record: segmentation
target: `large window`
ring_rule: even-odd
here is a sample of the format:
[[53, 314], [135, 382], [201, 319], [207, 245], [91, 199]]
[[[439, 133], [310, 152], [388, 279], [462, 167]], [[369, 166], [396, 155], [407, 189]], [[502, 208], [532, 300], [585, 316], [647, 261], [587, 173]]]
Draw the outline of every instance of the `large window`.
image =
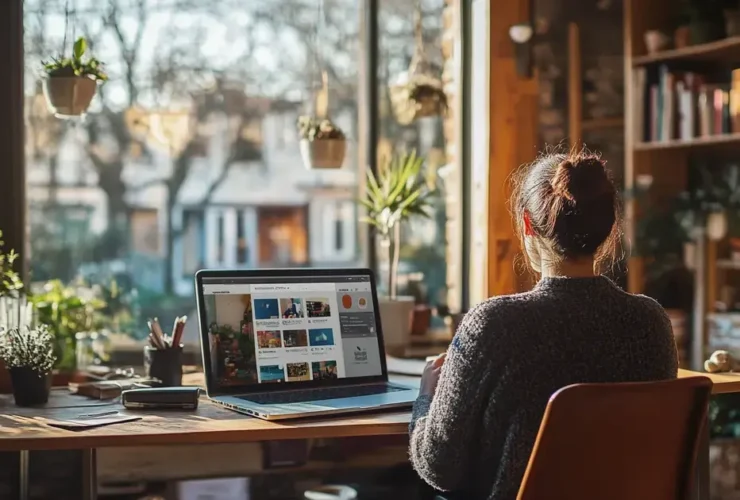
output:
[[[68, 284], [78, 279], [108, 287], [113, 279], [137, 302], [130, 306], [135, 319], [125, 333], [141, 338], [145, 317], [194, 314], [192, 275], [198, 268], [237, 268], [375, 265], [383, 289], [388, 266], [368, 227], [360, 222], [357, 201], [367, 168], [374, 168], [395, 152], [414, 150], [425, 158], [425, 176], [436, 191], [430, 219], [416, 219], [402, 227], [400, 294], [413, 294], [440, 313], [464, 307], [462, 149], [459, 89], [457, 2], [441, 0], [282, 0], [278, 1], [122, 0], [24, 0], [26, 165], [31, 282], [39, 283], [56, 278]], [[76, 37], [86, 37], [90, 51], [105, 64], [110, 80], [100, 87], [84, 119], [60, 120], [48, 111], [43, 91], [42, 62], [69, 52]], [[300, 115], [313, 114], [327, 94], [329, 115], [345, 132], [349, 145], [342, 170], [307, 170], [303, 165], [296, 122]], [[400, 120], [391, 103], [391, 89], [409, 75], [409, 67], [419, 49], [424, 53], [427, 72], [441, 81], [448, 100], [445, 112], [408, 121]], [[377, 21], [377, 31], [368, 28], [367, 20]]]
[[[462, 272], [460, 266], [460, 215], [455, 213], [461, 205], [460, 170], [455, 156], [459, 119], [455, 107], [455, 97], [459, 83], [454, 62], [455, 22], [455, 3], [442, 0], [400, 0], [393, 2], [380, 1], [377, 80], [379, 88], [378, 157], [380, 162], [394, 153], [413, 150], [425, 158], [425, 173], [428, 182], [437, 191], [432, 202], [433, 208], [429, 219], [415, 218], [402, 228], [401, 259], [399, 269], [399, 288], [401, 293], [417, 295], [417, 299], [433, 306], [440, 312], [461, 307], [460, 301]], [[410, 121], [399, 113], [393, 102], [392, 89], [415, 78], [414, 70], [442, 83], [447, 99], [447, 109], [433, 116], [424, 116]], [[379, 249], [379, 267], [388, 267], [387, 253]]]
[[[192, 273], [199, 268], [238, 268], [357, 265], [362, 263], [356, 202], [363, 169], [357, 162], [365, 140], [358, 135], [358, 114], [361, 2], [352, 0], [210, 1], [173, 0], [24, 0], [26, 82], [27, 166], [32, 281], [84, 278], [89, 282], [117, 279], [137, 290], [144, 314], [182, 314], [193, 305]], [[63, 121], [52, 116], [46, 108], [40, 79], [42, 62], [70, 49], [73, 39], [84, 35], [94, 55], [105, 63], [111, 80], [102, 85], [85, 119]], [[303, 167], [295, 122], [299, 115], [312, 113], [322, 82], [322, 70], [328, 75], [330, 115], [350, 139], [343, 169], [332, 171], [311, 171]]]

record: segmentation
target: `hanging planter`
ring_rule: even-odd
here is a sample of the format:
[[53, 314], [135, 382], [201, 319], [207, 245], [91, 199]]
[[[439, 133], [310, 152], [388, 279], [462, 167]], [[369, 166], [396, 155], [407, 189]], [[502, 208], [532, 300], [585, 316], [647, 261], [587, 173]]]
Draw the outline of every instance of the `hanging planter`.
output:
[[108, 79], [99, 60], [92, 57], [82, 60], [87, 48], [87, 44], [85, 38], [78, 38], [74, 44], [72, 58], [67, 58], [63, 56], [44, 64], [46, 76], [43, 82], [43, 90], [50, 111], [59, 118], [65, 118], [78, 117], [84, 115], [96, 93], [98, 82], [103, 82]]
[[439, 116], [446, 113], [448, 105], [442, 82], [433, 66], [428, 60], [425, 53], [422, 32], [422, 19], [420, 5], [416, 11], [415, 32], [416, 48], [409, 67], [408, 74], [397, 83], [389, 88], [390, 101], [397, 120], [401, 125], [408, 125], [421, 117]]
[[298, 125], [300, 136], [300, 151], [306, 169], [338, 169], [342, 167], [346, 153], [347, 141], [343, 131], [327, 118], [322, 119], [307, 116], [299, 117]]

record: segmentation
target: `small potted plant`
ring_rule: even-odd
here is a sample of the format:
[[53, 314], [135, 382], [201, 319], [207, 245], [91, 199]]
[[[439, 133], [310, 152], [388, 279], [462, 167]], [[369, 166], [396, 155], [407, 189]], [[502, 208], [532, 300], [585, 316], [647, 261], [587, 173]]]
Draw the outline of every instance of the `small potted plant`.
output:
[[725, 25], [724, 12], [726, 0], [682, 0], [683, 17], [689, 29], [689, 38], [692, 45], [707, 43], [723, 38], [725, 35]]
[[388, 270], [387, 283], [387, 296], [380, 298], [379, 304], [386, 349], [392, 354], [405, 348], [408, 343], [415, 301], [413, 296], [405, 297], [398, 296], [398, 270], [400, 261], [401, 233], [402, 224], [415, 217], [430, 218], [430, 197], [435, 193], [428, 183], [423, 170], [424, 160], [413, 152], [394, 156], [380, 165], [377, 174], [367, 170], [367, 187], [365, 197], [359, 201], [366, 210], [366, 215], [362, 220], [373, 227], [379, 238], [381, 246], [387, 253]]
[[406, 82], [392, 86], [390, 90], [390, 98], [397, 121], [403, 125], [407, 125], [422, 117], [439, 116], [447, 112], [448, 104], [441, 80], [427, 74], [414, 74]]
[[55, 362], [53, 338], [44, 324], [34, 328], [24, 326], [11, 329], [0, 334], [0, 358], [4, 361], [10, 372], [15, 402], [19, 406], [31, 406], [45, 404], [48, 400], [51, 384], [52, 368]]
[[101, 62], [92, 56], [83, 61], [87, 48], [86, 39], [81, 37], [76, 40], [73, 47], [73, 52], [70, 58], [63, 56], [44, 63], [44, 68], [46, 76], [43, 82], [43, 89], [49, 108], [59, 118], [79, 116], [84, 115], [97, 91], [98, 82], [103, 82], [107, 80], [107, 76], [103, 70]]
[[338, 169], [342, 167], [347, 147], [345, 133], [328, 118], [317, 118], [309, 116], [301, 116], [298, 121], [298, 125], [300, 137], [300, 149], [303, 161], [307, 169]]

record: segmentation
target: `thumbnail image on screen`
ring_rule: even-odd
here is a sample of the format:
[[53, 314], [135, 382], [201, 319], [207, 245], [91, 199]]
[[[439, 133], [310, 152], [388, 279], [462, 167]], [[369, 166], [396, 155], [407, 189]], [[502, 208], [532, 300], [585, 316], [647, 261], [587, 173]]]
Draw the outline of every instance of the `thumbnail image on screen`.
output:
[[254, 299], [254, 315], [256, 320], [263, 320], [276, 319], [280, 318], [278, 299]]
[[282, 347], [281, 334], [279, 330], [273, 330], [269, 331], [257, 331], [258, 348], [262, 349], [274, 349]]
[[311, 329], [308, 331], [309, 337], [309, 342], [311, 346], [330, 346], [334, 345], [334, 339], [333, 330], [330, 328], [321, 328], [319, 329]]
[[312, 318], [331, 317], [331, 308], [328, 298], [306, 298], [306, 310], [308, 318]]
[[305, 329], [299, 330], [284, 330], [283, 333], [284, 346], [287, 348], [302, 347], [308, 346], [308, 340], [307, 333]]
[[336, 361], [322, 361], [318, 362], [312, 362], [313, 380], [326, 380], [337, 379], [338, 377], [337, 365]]
[[280, 308], [281, 314], [283, 319], [289, 319], [302, 318], [303, 314], [302, 299], [298, 298], [280, 298]]
[[284, 382], [285, 380], [284, 368], [280, 365], [266, 365], [264, 366], [260, 366], [260, 379], [262, 383], [271, 383]]
[[287, 379], [289, 382], [298, 381], [306, 381], [310, 380], [309, 366], [307, 362], [300, 362], [296, 363], [287, 363]]

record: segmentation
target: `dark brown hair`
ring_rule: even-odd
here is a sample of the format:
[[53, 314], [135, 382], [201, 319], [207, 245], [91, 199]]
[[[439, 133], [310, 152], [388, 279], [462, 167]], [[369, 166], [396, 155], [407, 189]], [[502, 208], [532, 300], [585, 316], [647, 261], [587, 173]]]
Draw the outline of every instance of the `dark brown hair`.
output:
[[[546, 243], [552, 259], [574, 259], [593, 256], [598, 271], [603, 271], [617, 260], [621, 237], [620, 208], [619, 197], [605, 162], [599, 155], [584, 150], [570, 153], [545, 153], [534, 162], [520, 168], [513, 178], [514, 184], [511, 206], [518, 234], [524, 250], [525, 216], [529, 219], [532, 232]], [[525, 249], [524, 257], [528, 267], [532, 269]]]

